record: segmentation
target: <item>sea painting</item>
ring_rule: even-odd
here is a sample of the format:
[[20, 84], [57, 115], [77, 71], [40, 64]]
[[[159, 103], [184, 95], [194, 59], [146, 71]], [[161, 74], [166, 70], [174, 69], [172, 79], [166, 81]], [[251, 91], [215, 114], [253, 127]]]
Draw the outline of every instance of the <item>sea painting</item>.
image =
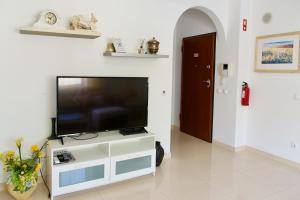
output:
[[300, 53], [299, 49], [300, 45], [300, 32], [294, 32], [292, 33], [287, 33], [270, 35], [260, 36], [256, 38], [255, 69], [256, 72], [285, 73], [299, 73], [300, 71], [299, 57]]
[[261, 63], [264, 64], [292, 64], [293, 62], [293, 55], [294, 41], [292, 40], [288, 41], [280, 41], [263, 43], [262, 47], [262, 59]]

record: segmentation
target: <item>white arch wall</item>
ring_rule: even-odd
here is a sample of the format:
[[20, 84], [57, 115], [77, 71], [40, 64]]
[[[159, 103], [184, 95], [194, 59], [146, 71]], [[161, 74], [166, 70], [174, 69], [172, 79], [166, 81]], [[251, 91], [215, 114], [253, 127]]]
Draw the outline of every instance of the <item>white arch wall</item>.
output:
[[[226, 38], [226, 42], [224, 46], [222, 46], [222, 61], [233, 65], [233, 75], [225, 80], [225, 82], [222, 86], [220, 83], [216, 85], [216, 89], [225, 89], [229, 92], [227, 95], [215, 93], [214, 137], [213, 138], [214, 140], [231, 146], [236, 148], [245, 146], [247, 144], [248, 124], [248, 107], [242, 107], [240, 102], [241, 94], [241, 86], [243, 81], [249, 81], [249, 65], [248, 63], [250, 59], [250, 44], [251, 24], [252, 22], [250, 16], [249, 18], [251, 7], [251, 1], [237, 0], [230, 0], [227, 5], [228, 7], [228, 18]], [[242, 31], [242, 20], [245, 18], [249, 20], [248, 32]], [[218, 75], [217, 78], [220, 82], [220, 78]]]
[[[240, 92], [239, 83], [244, 77], [242, 75], [244, 70], [240, 70], [241, 62], [248, 54], [244, 55], [245, 50], [240, 38], [245, 35], [240, 32], [241, 4], [239, 0], [233, 0], [228, 4], [229, 8], [229, 12], [227, 18], [228, 32], [225, 31], [219, 19], [216, 15], [206, 8], [199, 7], [188, 10], [183, 14], [179, 20], [175, 30], [174, 49], [174, 65], [173, 92], [172, 123], [177, 126], [179, 126], [180, 95], [181, 65], [181, 43], [182, 37], [203, 34], [210, 32], [217, 32], [216, 62], [215, 85], [214, 113], [213, 128], [213, 140], [235, 147], [237, 147], [245, 145], [247, 118], [247, 111], [244, 113], [241, 112], [241, 107], [239, 103]], [[232, 76], [226, 79], [222, 85], [218, 71], [218, 63], [229, 63], [234, 65], [234, 72]], [[220, 89], [229, 91], [227, 94], [216, 92]], [[240, 49], [242, 49], [242, 53], [240, 53]]]
[[181, 49], [182, 43], [182, 38], [187, 37], [198, 35], [209, 33], [217, 31], [215, 26], [211, 19], [203, 12], [197, 9], [189, 9], [182, 15], [177, 23], [174, 34], [174, 56], [173, 61], [174, 59], [173, 83], [172, 109], [172, 124], [178, 127], [180, 123], [179, 119], [180, 111], [181, 86], [181, 77], [182, 57], [182, 53]]
[[[277, 156], [299, 163], [299, 124], [297, 120], [299, 115], [299, 104], [295, 96], [300, 94], [297, 87], [299, 81], [298, 74], [263, 74], [253, 72], [255, 44], [255, 37], [260, 35], [299, 31], [299, 24], [290, 19], [298, 18], [296, 2], [292, 0], [285, 2], [268, 0], [263, 2], [258, 0], [230, 0], [227, 4], [227, 11], [225, 31], [226, 39], [225, 45], [221, 47], [220, 61], [231, 63], [235, 65], [234, 75], [226, 81], [225, 86], [216, 85], [216, 88], [227, 88], [229, 91], [229, 95], [215, 94], [214, 136], [214, 140], [236, 147], [247, 145]], [[242, 81], [249, 81], [252, 88], [250, 107], [242, 107], [240, 104], [240, 94]], [[273, 13], [273, 21], [269, 24], [263, 24], [261, 18], [267, 12]], [[243, 33], [241, 25], [244, 18], [248, 20], [248, 31]], [[296, 148], [291, 148], [292, 144], [296, 144]], [[218, 82], [219, 76], [216, 76]], [[217, 21], [213, 20], [216, 25]]]

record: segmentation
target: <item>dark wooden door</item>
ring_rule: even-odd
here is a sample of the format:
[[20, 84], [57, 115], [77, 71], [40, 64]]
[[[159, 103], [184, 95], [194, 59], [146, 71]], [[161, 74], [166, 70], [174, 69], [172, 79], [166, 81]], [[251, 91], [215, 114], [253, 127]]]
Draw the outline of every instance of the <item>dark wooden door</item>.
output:
[[180, 129], [183, 132], [208, 142], [212, 142], [212, 133], [213, 111], [214, 87], [215, 56], [216, 33], [211, 33], [207, 34], [185, 38], [183, 39], [182, 56], [182, 67], [181, 100]]

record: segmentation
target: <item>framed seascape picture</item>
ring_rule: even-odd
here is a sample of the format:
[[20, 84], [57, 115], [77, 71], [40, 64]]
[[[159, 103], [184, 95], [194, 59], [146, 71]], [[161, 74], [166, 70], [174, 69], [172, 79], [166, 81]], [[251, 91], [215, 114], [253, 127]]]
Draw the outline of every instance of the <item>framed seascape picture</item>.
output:
[[294, 73], [300, 73], [299, 52], [300, 54], [299, 48], [299, 44], [300, 32], [296, 32], [294, 33], [290, 33], [271, 35], [256, 37], [255, 70], [257, 72]]

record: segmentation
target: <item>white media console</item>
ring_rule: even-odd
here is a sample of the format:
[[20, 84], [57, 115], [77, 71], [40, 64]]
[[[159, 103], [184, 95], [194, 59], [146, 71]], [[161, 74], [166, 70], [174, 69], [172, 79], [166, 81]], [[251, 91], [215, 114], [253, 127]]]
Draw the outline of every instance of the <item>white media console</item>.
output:
[[[155, 174], [156, 151], [155, 148], [155, 135], [150, 133], [124, 136], [116, 131], [111, 131], [109, 132], [99, 133], [99, 137], [89, 140], [81, 141], [68, 138], [64, 139], [65, 142], [63, 146], [59, 141], [50, 141], [49, 143], [47, 155], [48, 155], [47, 164], [47, 180], [51, 193], [51, 200], [56, 196], [90, 188], [108, 184], [148, 174]], [[74, 155], [76, 160], [69, 163], [54, 165], [53, 160], [55, 152], [63, 151], [66, 150], [70, 152]]]

